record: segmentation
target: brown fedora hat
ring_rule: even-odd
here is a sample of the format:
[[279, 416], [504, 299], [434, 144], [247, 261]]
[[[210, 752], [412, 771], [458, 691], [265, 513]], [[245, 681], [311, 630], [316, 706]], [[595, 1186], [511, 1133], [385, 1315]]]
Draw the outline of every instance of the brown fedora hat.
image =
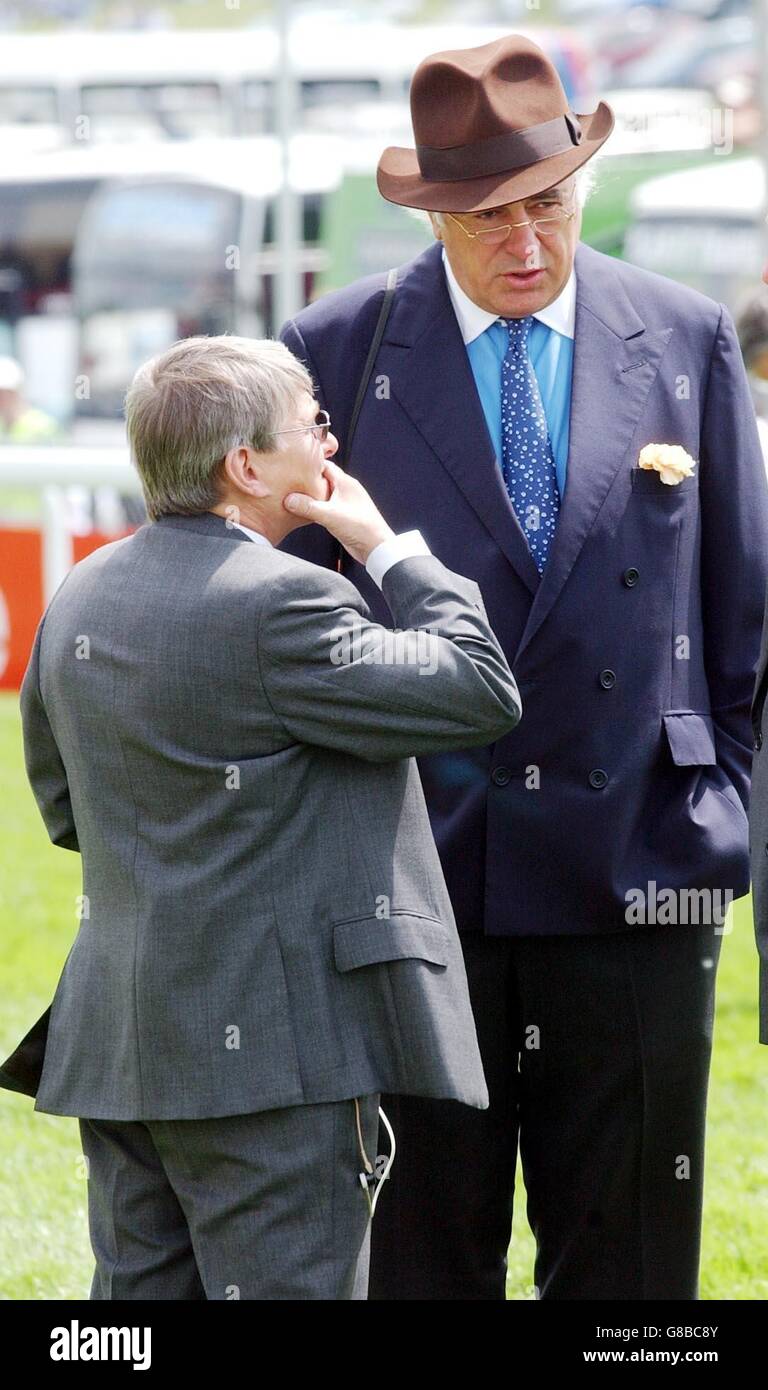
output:
[[579, 115], [571, 111], [555, 66], [538, 46], [523, 36], [511, 35], [472, 49], [440, 52], [426, 57], [417, 68], [411, 83], [411, 111], [416, 148], [388, 147], [380, 158], [376, 182], [382, 197], [397, 204], [434, 211], [477, 211], [528, 197], [565, 179], [594, 155], [614, 129], [614, 114], [602, 100], [593, 114]]

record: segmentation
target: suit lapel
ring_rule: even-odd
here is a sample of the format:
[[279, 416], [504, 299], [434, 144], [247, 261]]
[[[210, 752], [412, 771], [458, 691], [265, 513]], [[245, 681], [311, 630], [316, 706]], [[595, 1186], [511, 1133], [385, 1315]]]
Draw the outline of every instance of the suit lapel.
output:
[[541, 581], [525, 538], [513, 510], [495, 456], [470, 364], [448, 293], [441, 257], [441, 243], [436, 243], [416, 261], [398, 291], [385, 339], [393, 394], [486, 527], [532, 594], [537, 592]]
[[392, 386], [397, 399], [534, 597], [518, 654], [528, 644], [554, 605], [575, 564], [629, 448], [644, 405], [673, 330], [650, 333], [623, 289], [612, 261], [580, 243], [575, 260], [577, 283], [575, 334], [566, 489], [547, 567], [540, 577], [504, 486], [465, 348], [447, 290], [439, 242], [413, 263], [398, 292], [385, 339], [392, 363]]
[[575, 564], [631, 444], [639, 418], [672, 333], [672, 328], [650, 334], [618, 281], [611, 262], [580, 243], [576, 255], [577, 297], [566, 487], [557, 528], [546, 567], [518, 651], [518, 655], [531, 640], [551, 610]]

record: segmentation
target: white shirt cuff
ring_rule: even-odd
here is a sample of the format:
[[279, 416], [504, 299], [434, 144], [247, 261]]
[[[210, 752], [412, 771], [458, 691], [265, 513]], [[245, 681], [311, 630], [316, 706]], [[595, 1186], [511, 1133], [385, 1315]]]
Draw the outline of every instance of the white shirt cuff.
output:
[[432, 555], [419, 530], [412, 530], [398, 535], [377, 545], [369, 554], [365, 568], [379, 588], [385, 573], [395, 563], [403, 559], [418, 555]]

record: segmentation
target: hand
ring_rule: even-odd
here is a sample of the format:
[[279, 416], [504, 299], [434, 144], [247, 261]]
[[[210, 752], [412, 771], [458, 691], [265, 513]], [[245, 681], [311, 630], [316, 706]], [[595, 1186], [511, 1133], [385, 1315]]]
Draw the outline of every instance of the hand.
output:
[[290, 514], [324, 526], [344, 547], [353, 559], [364, 565], [371, 551], [384, 540], [392, 539], [395, 533], [386, 523], [366, 490], [359, 481], [347, 475], [341, 467], [328, 458], [322, 471], [330, 490], [326, 501], [317, 500], [304, 493], [289, 493], [283, 500], [283, 505]]

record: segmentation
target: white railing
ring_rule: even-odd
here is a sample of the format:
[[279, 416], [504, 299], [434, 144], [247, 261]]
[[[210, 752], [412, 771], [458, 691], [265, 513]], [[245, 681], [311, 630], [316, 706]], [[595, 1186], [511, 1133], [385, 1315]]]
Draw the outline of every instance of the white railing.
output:
[[74, 484], [90, 488], [110, 487], [125, 495], [141, 495], [141, 485], [126, 448], [110, 446], [101, 447], [24, 445], [0, 447], [0, 486], [39, 490], [41, 497], [41, 525], [43, 541], [43, 591], [46, 605], [74, 563], [73, 538], [67, 519], [66, 488]]

